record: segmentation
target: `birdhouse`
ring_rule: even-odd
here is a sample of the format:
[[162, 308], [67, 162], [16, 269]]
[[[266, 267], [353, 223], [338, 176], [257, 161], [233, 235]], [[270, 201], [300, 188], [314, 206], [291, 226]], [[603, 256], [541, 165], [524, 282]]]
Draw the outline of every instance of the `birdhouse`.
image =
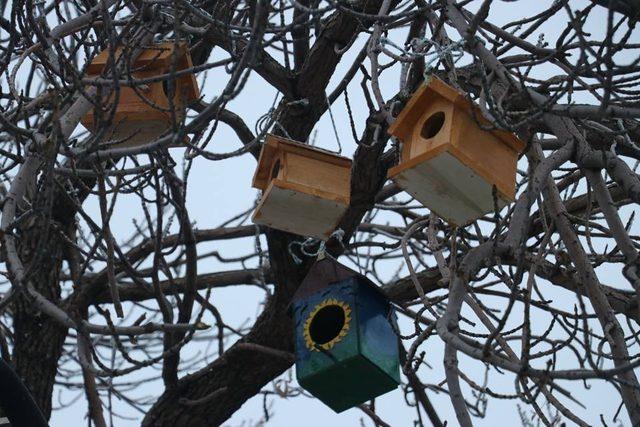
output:
[[451, 223], [462, 226], [495, 210], [494, 199], [499, 209], [513, 201], [515, 196], [516, 168], [519, 153], [524, 150], [524, 143], [512, 134], [501, 130], [486, 131], [478, 123], [489, 127], [488, 121], [484, 119], [478, 107], [466, 99], [464, 95], [436, 78], [432, 78], [429, 82], [418, 89], [390, 127], [388, 132], [402, 141], [400, 164], [390, 169], [389, 175], [398, 185], [431, 210]]
[[[107, 127], [102, 141], [122, 141], [118, 146], [127, 147], [145, 144], [152, 141], [171, 129], [174, 118], [178, 123], [184, 118], [188, 104], [200, 97], [194, 73], [179, 74], [170, 80], [161, 76], [191, 68], [192, 64], [186, 43], [166, 42], [146, 47], [138, 57], [127, 66], [126, 72], [121, 72], [119, 79], [124, 80], [128, 79], [128, 73], [134, 79], [161, 78], [157, 81], [151, 81], [130, 86], [120, 85], [117, 98], [114, 92], [104, 99], [82, 119], [82, 124], [93, 133], [97, 132], [103, 124]], [[112, 75], [104, 69], [108, 65], [110, 52], [106, 50], [95, 57], [87, 68], [87, 77], [110, 79]], [[116, 58], [122, 54], [122, 48], [115, 51]]]
[[253, 222], [303, 236], [309, 236], [324, 240], [328, 239], [347, 209], [350, 199], [350, 178], [351, 160], [327, 151], [273, 135], [268, 135], [262, 148], [253, 182], [254, 187], [262, 190], [262, 196], [253, 216]]
[[291, 309], [295, 324], [295, 339], [296, 373], [299, 384], [313, 395], [335, 411], [340, 412], [395, 389], [400, 382], [399, 371], [398, 338], [394, 332], [395, 314], [392, 306], [376, 285], [365, 277], [340, 264], [333, 258], [327, 256], [314, 264], [293, 298]]

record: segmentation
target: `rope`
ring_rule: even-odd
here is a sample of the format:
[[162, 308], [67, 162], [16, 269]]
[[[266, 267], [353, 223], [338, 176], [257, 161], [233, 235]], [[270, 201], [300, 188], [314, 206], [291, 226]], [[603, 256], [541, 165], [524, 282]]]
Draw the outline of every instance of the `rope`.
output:
[[[323, 257], [325, 252], [326, 242], [315, 238], [308, 238], [303, 241], [297, 241], [291, 242], [288, 246], [288, 251], [292, 259], [298, 265], [302, 264], [303, 260], [295, 254], [294, 247], [299, 246], [299, 252], [306, 257], [316, 258], [317, 257]], [[335, 237], [342, 246], [343, 244], [343, 239], [346, 233], [341, 229], [339, 228], [332, 232], [327, 241]], [[306, 249], [315, 245], [318, 244], [317, 250], [313, 251]]]
[[448, 55], [452, 56], [452, 61], [454, 65], [463, 57], [464, 51], [462, 47], [466, 41], [461, 40], [460, 41], [450, 44], [443, 48], [436, 42], [432, 40], [431, 44], [434, 46], [435, 52], [431, 52], [432, 58], [425, 62], [425, 70], [423, 74], [426, 82], [429, 79], [435, 66], [434, 65]]
[[255, 127], [255, 131], [256, 135], [263, 135], [267, 133], [269, 129], [273, 125], [274, 130], [277, 127], [283, 133], [285, 137], [291, 139], [291, 137], [288, 133], [286, 129], [282, 126], [278, 120], [281, 113], [280, 109], [276, 107], [279, 96], [277, 92], [271, 106], [268, 111], [257, 119]]
[[255, 249], [258, 254], [258, 268], [259, 276], [258, 278], [262, 286], [266, 286], [266, 279], [264, 273], [264, 255], [260, 239], [261, 232], [259, 224], [255, 224], [254, 245]]
[[[384, 37], [380, 37], [380, 44], [391, 46], [401, 52], [406, 58], [406, 62], [410, 62], [420, 57], [425, 57], [425, 66], [424, 77], [427, 82], [437, 62], [443, 59], [445, 56], [450, 55], [454, 64], [458, 62], [463, 57], [464, 53], [463, 47], [467, 41], [464, 39], [442, 46], [435, 41], [427, 38], [420, 39], [416, 38], [412, 40], [413, 52], [411, 52], [388, 39]], [[382, 51], [389, 55], [398, 59], [404, 60], [389, 51]], [[431, 45], [435, 49], [432, 51], [428, 50]]]

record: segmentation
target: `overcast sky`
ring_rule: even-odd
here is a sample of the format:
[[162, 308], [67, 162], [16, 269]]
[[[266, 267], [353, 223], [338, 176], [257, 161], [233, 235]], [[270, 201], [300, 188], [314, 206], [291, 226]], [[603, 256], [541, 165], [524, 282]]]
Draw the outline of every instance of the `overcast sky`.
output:
[[[259, 193], [250, 186], [256, 162], [250, 155], [217, 162], [196, 159], [189, 178], [187, 202], [191, 217], [201, 229], [214, 227], [252, 205]], [[305, 397], [286, 400], [269, 397], [273, 417], [269, 426], [357, 426], [362, 417], [367, 425], [372, 425], [364, 414], [355, 408], [337, 415], [317, 400]], [[237, 326], [250, 322], [261, 310], [264, 292], [253, 286], [238, 286], [213, 290], [211, 300], [218, 308], [227, 323]], [[612, 386], [592, 381], [587, 392], [581, 383], [566, 383], [585, 404], [586, 409], [565, 401], [566, 405], [588, 421], [596, 424], [600, 413], [610, 415], [621, 401]], [[240, 115], [251, 127], [268, 109], [277, 94], [254, 73], [241, 96], [229, 103], [229, 109]], [[376, 400], [377, 411], [384, 420], [393, 426], [411, 425], [416, 413], [405, 404], [403, 392], [399, 389]], [[488, 20], [499, 25], [519, 17], [530, 16], [550, 6], [552, 1], [521, 1], [512, 2], [495, 1]], [[520, 423], [515, 401], [490, 399], [486, 418], [473, 420], [478, 425], [516, 425]], [[133, 229], [131, 218], [138, 215], [140, 209], [134, 197], [120, 196], [111, 228], [118, 239], [129, 238]], [[427, 353], [425, 360], [432, 368], [422, 367], [419, 373], [427, 384], [443, 381], [442, 356], [443, 347], [437, 338], [431, 338], [423, 348]], [[355, 148], [343, 102], [341, 97], [332, 107], [344, 155], [351, 156]], [[247, 402], [225, 425], [232, 426], [250, 426], [262, 417], [263, 404], [261, 396]], [[226, 257], [246, 254], [253, 251], [254, 239], [242, 239], [199, 246], [199, 251], [218, 250]], [[51, 426], [77, 425], [86, 412], [86, 399], [81, 395], [77, 402], [64, 410], [54, 412]], [[349, 91], [356, 125], [360, 134], [368, 111], [359, 87], [360, 77], [356, 77]], [[230, 152], [240, 147], [234, 133], [222, 124], [207, 149], [217, 152]], [[335, 151], [339, 145], [327, 113], [316, 127], [316, 145]], [[447, 394], [427, 392], [442, 418], [452, 425], [457, 425]], [[207, 76], [207, 81], [202, 91], [206, 102], [217, 96], [227, 77], [218, 71]], [[555, 40], [552, 35], [562, 30], [566, 20], [563, 12], [556, 21], [551, 20], [529, 38], [535, 42], [542, 32], [551, 40]], [[485, 373], [484, 364], [461, 357], [461, 368], [481, 384]], [[594, 39], [603, 32], [606, 19], [606, 9], [598, 8], [593, 13], [588, 27]], [[513, 376], [500, 376], [494, 370], [491, 374], [492, 389], [504, 393], [513, 393]], [[215, 330], [199, 333], [200, 342], [188, 345], [182, 354], [187, 360], [191, 353], [208, 349], [208, 338], [214, 339]], [[571, 307], [575, 304], [575, 296], [549, 286], [546, 295], [562, 306]], [[342, 60], [330, 89], [334, 87], [351, 63], [350, 59], [366, 39], [363, 35]], [[398, 89], [399, 71], [385, 72], [382, 82], [385, 96], [391, 97]], [[135, 421], [116, 420], [118, 426], [138, 426], [142, 416], [123, 403], [115, 403], [120, 413], [135, 417]], [[159, 395], [162, 389], [161, 382], [147, 383], [136, 391], [139, 395]], [[234, 268], [214, 261], [199, 264], [199, 272]], [[57, 397], [68, 403], [79, 391], [70, 392], [58, 388], [54, 395], [54, 407], [58, 406]], [[89, 211], [99, 219], [99, 210], [95, 199], [89, 199], [86, 205]], [[539, 78], [548, 78], [554, 71], [548, 67], [537, 72]], [[403, 44], [405, 33], [397, 32], [391, 36]], [[171, 149], [175, 159], [181, 159], [182, 149]], [[575, 359], [559, 362], [565, 367], [575, 366]], [[611, 271], [611, 284], [615, 286], [618, 275]], [[214, 51], [211, 61], [220, 60], [220, 52]], [[390, 266], [386, 277], [391, 277], [397, 265]], [[581, 7], [587, 1], [575, 1], [575, 8]], [[143, 371], [139, 375], [145, 379], [152, 373]], [[449, 29], [451, 37], [457, 38], [457, 34]], [[467, 396], [472, 396], [463, 383]], [[213, 320], [206, 318], [207, 323], [214, 324]], [[288, 371], [284, 379], [293, 375]], [[640, 42], [637, 37], [629, 42]], [[407, 327], [407, 323], [401, 319], [401, 324]]]

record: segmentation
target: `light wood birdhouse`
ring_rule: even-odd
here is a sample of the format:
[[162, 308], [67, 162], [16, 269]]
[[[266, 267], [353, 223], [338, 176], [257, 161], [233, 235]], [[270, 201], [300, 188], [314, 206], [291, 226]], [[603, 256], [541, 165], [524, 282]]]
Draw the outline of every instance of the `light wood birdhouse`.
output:
[[516, 168], [519, 153], [524, 149], [525, 144], [512, 134], [501, 130], [485, 131], [478, 124], [489, 127], [488, 121], [484, 119], [478, 107], [471, 103], [463, 94], [436, 78], [432, 78], [429, 82], [418, 89], [390, 127], [388, 132], [402, 141], [400, 164], [389, 170], [389, 175], [398, 185], [431, 210], [451, 223], [462, 226], [487, 214], [494, 211], [494, 198], [501, 209], [515, 198]]
[[[113, 92], [83, 118], [82, 123], [87, 129], [94, 133], [101, 129], [101, 125], [107, 126], [101, 142], [122, 142], [117, 146], [122, 147], [141, 145], [152, 141], [171, 129], [174, 118], [178, 123], [185, 117], [187, 104], [200, 98], [194, 73], [180, 74], [171, 80], [164, 78], [160, 80], [126, 86], [120, 85], [116, 106], [116, 96]], [[127, 80], [129, 72], [132, 79], [149, 79], [191, 68], [192, 64], [187, 44], [178, 42], [165, 42], [146, 47], [140, 55], [128, 65], [126, 72], [121, 72], [119, 76], [120, 80]], [[111, 79], [111, 74], [105, 70], [109, 60], [109, 51], [105, 50], [95, 57], [87, 69], [87, 77]], [[115, 58], [119, 57], [123, 50], [117, 48]]]
[[253, 186], [263, 191], [262, 196], [253, 216], [253, 222], [303, 236], [308, 236], [324, 240], [328, 239], [347, 209], [350, 199], [350, 178], [351, 160], [327, 151], [273, 135], [268, 135], [262, 149], [253, 181]]

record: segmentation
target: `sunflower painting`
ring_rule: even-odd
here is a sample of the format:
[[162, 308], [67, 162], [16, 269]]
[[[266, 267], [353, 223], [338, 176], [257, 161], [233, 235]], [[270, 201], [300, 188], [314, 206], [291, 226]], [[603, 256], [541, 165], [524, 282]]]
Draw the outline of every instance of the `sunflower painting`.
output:
[[315, 306], [307, 318], [304, 325], [304, 335], [306, 347], [313, 351], [329, 350], [346, 336], [351, 322], [351, 307], [346, 303], [334, 298], [329, 298], [324, 300]]

